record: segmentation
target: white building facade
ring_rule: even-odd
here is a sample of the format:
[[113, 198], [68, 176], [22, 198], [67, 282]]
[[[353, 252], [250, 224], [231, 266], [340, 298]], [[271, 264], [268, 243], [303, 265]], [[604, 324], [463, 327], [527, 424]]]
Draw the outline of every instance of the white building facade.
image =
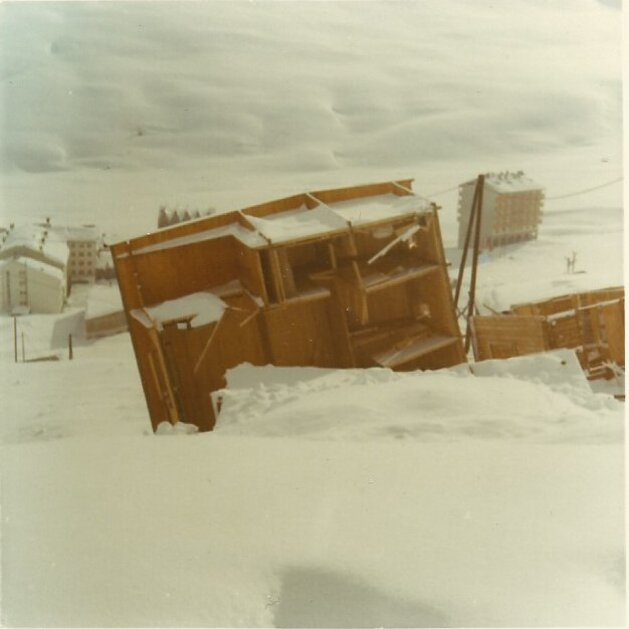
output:
[[11, 314], [40, 313], [59, 313], [63, 311], [66, 295], [66, 283], [65, 274], [63, 270], [41, 261], [26, 257], [17, 257], [0, 260], [0, 310]]
[[74, 282], [93, 282], [96, 277], [100, 238], [98, 231], [94, 226], [84, 226], [80, 227], [66, 227], [59, 233], [64, 237], [69, 249], [69, 257], [68, 264], [70, 280]]
[[[480, 239], [480, 249], [490, 249], [494, 247], [537, 238], [539, 226], [542, 220], [542, 211], [544, 195], [543, 188], [525, 175], [521, 170], [517, 172], [489, 173], [485, 176], [482, 211]], [[469, 223], [476, 184], [476, 179], [462, 184], [459, 188], [458, 219], [459, 223], [458, 238], [458, 248], [463, 249]], [[473, 245], [473, 235], [469, 244]]]
[[0, 262], [2, 269], [0, 308], [5, 312], [20, 311], [42, 313], [61, 312], [72, 282], [94, 282], [96, 275], [100, 238], [95, 226], [68, 227], [52, 225], [48, 219], [45, 223], [14, 226], [0, 232]]

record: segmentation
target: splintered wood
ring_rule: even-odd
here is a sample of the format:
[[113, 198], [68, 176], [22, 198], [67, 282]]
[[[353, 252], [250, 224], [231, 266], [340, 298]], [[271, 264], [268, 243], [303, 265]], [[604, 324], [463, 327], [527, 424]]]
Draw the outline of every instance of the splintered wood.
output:
[[612, 377], [616, 366], [624, 367], [624, 343], [625, 333], [624, 310], [624, 287], [614, 287], [595, 291], [561, 296], [549, 300], [512, 306], [511, 311], [504, 315], [472, 317], [471, 324], [475, 360], [511, 357], [562, 348], [575, 349], [583, 368], [590, 378]]
[[[216, 422], [209, 393], [225, 386], [225, 371], [245, 361], [257, 365], [338, 367], [387, 367], [398, 370], [439, 369], [466, 361], [450, 290], [436, 207], [413, 195], [411, 179], [342, 189], [310, 192], [221, 215], [191, 221], [111, 247], [129, 327], [153, 428], [163, 421], [184, 421], [210, 431]], [[200, 311], [173, 317], [172, 307], [164, 321], [148, 315], [160, 311], [159, 305], [205, 291], [225, 306], [218, 321]], [[198, 321], [208, 322], [203, 325], [191, 325], [191, 315]], [[197, 299], [198, 306], [214, 300]]]

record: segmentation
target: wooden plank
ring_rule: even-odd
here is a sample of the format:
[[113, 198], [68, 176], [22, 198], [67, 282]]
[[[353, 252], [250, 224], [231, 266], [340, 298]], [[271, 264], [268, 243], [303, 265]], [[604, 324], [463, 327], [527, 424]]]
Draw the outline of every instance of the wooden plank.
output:
[[363, 286], [367, 293], [372, 293], [420, 278], [428, 274], [439, 270], [439, 266], [432, 264], [427, 264], [422, 266], [407, 268], [387, 276], [383, 274], [377, 275], [363, 275]]
[[287, 252], [285, 248], [274, 249], [274, 255], [276, 256], [282, 282], [283, 290], [286, 299], [295, 295], [297, 291], [295, 284], [295, 280], [291, 264], [288, 258]]
[[[401, 190], [393, 185], [393, 182], [384, 182], [382, 183], [370, 184], [338, 189], [316, 191], [309, 193], [314, 197], [323, 202], [330, 205], [335, 203], [353, 200], [363, 198], [391, 194], [395, 194], [399, 196], [407, 196]], [[401, 186], [405, 188], [412, 188], [413, 179], [404, 179], [396, 182]]]
[[180, 422], [180, 414], [176, 397], [172, 384], [167, 364], [157, 331], [154, 327], [149, 330], [149, 336], [153, 344], [156, 360], [156, 365], [154, 365], [160, 375], [160, 380], [162, 384], [162, 398], [168, 410], [168, 420], [173, 424]]
[[335, 248], [333, 242], [329, 242], [331, 243], [328, 243], [328, 251], [330, 263], [331, 268], [336, 269], [338, 266]]
[[275, 214], [298, 209], [303, 206], [308, 206], [308, 199], [305, 193], [300, 194], [247, 207], [241, 210], [244, 215], [250, 215], [255, 217], [262, 218]]
[[209, 337], [203, 348], [200, 355], [196, 361], [194, 365], [193, 372], [196, 375], [207, 356], [209, 351], [211, 350], [213, 341], [217, 338], [217, 334], [221, 328], [221, 323], [228, 319], [224, 316], [215, 323], [213, 327]]
[[235, 259], [237, 263], [238, 271], [238, 277], [244, 287], [246, 287], [252, 294], [260, 297], [266, 305], [270, 302], [265, 283], [261, 261], [261, 251], [251, 249], [237, 241], [234, 243], [235, 251]]
[[286, 296], [282, 279], [282, 272], [276, 249], [269, 249], [269, 256], [271, 264], [270, 268], [274, 287], [279, 301], [281, 302], [285, 300]]
[[395, 347], [391, 349], [373, 356], [374, 362], [383, 367], [395, 368], [447, 346], [456, 344], [460, 340], [456, 338], [436, 335], [426, 338], [422, 338], [411, 342], [402, 344], [402, 347]]

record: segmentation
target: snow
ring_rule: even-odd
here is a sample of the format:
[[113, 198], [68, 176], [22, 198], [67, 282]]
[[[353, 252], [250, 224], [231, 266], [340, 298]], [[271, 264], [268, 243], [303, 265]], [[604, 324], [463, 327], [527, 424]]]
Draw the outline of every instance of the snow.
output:
[[427, 207], [426, 201], [416, 196], [379, 195], [374, 197], [336, 203], [332, 206], [335, 212], [353, 225], [358, 225], [412, 215], [426, 211]]
[[160, 330], [163, 323], [189, 318], [190, 327], [195, 328], [214, 323], [220, 319], [227, 305], [218, 296], [208, 292], [200, 292], [191, 294], [178, 298], [131, 311], [131, 315], [146, 327], [151, 327], [156, 324]]
[[348, 223], [338, 216], [327, 206], [319, 206], [312, 209], [303, 211], [293, 211], [274, 214], [264, 218], [247, 215], [246, 218], [263, 236], [274, 244], [294, 240], [298, 240], [339, 231], [348, 231]]
[[[457, 186], [481, 172], [521, 170], [545, 187], [549, 198], [613, 180], [622, 174], [620, 12], [594, 0], [575, 0], [568, 15], [561, 4], [514, 0], [515, 4], [432, 0], [396, 4], [393, 10], [387, 2], [248, 3], [189, 3], [175, 10], [167, 3], [127, 3], [123, 12], [108, 3], [2, 3], [0, 65], [10, 69], [3, 80], [0, 118], [3, 122], [0, 180], [3, 192], [3, 222], [41, 221], [47, 214], [63, 225], [94, 223], [125, 238], [154, 229], [159, 206], [235, 209], [296, 193], [415, 176], [415, 191], [425, 196], [455, 187], [436, 199], [456, 221]], [[586, 204], [618, 207], [623, 190], [620, 183], [583, 197], [545, 204], [551, 210]]]
[[[426, 202], [414, 197], [400, 197], [391, 194], [378, 196], [357, 201], [341, 202], [329, 205], [321, 202], [317, 207], [310, 209], [305, 206], [296, 209], [258, 217], [242, 213], [243, 218], [254, 228], [250, 231], [237, 223], [202, 231], [133, 250], [133, 256], [184, 246], [232, 235], [248, 247], [256, 248], [270, 244], [279, 244], [289, 241], [306, 239], [339, 231], [347, 231], [350, 224], [359, 225], [406, 216], [411, 216], [426, 209]], [[121, 253], [118, 257], [127, 257], [128, 253]]]
[[7, 236], [3, 243], [0, 243], [0, 253], [5, 256], [12, 250], [20, 251], [21, 248], [26, 248], [40, 255], [44, 255], [52, 261], [65, 265], [68, 259], [69, 251], [66, 241], [56, 238], [54, 234], [48, 234], [45, 229], [39, 226], [27, 224], [17, 224], [14, 228], [7, 232]]
[[[235, 388], [229, 375], [230, 386], [214, 395], [222, 401], [216, 432], [222, 434], [269, 436], [295, 436], [323, 439], [339, 439], [355, 442], [374, 439], [379, 441], [412, 439], [427, 442], [437, 440], [451, 441], [455, 437], [553, 441], [622, 442], [622, 425], [617, 418], [624, 405], [608, 397], [595, 395], [572, 368], [572, 381], [545, 375], [556, 373], [557, 369], [548, 369], [548, 362], [577, 361], [572, 352], [565, 352], [569, 354], [497, 361], [473, 366], [483, 377], [479, 379], [460, 369], [436, 373], [396, 373], [385, 369], [326, 371], [306, 381], [294, 381], [299, 375], [282, 375], [269, 385], [258, 368], [251, 368], [255, 373], [236, 377], [258, 383], [251, 387]], [[506, 373], [511, 377], [508, 384], [504, 379]], [[342, 389], [343, 395], [333, 395]]]
[[[480, 378], [449, 373], [329, 372], [322, 378], [302, 378], [299, 369], [273, 387], [267, 379], [269, 398], [281, 390], [292, 395], [271, 399], [266, 435], [255, 435], [255, 424], [243, 422], [239, 430], [194, 434], [184, 426], [150, 435], [127, 334], [78, 348], [75, 361], [16, 365], [9, 371], [12, 390], [2, 422], [3, 520], [3, 611], [5, 624], [45, 626], [495, 626], [622, 625], [624, 589], [622, 405], [597, 395], [598, 410], [583, 408], [547, 386], [518, 379]], [[292, 402], [294, 425], [303, 428], [322, 418], [309, 407], [313, 402], [331, 412], [334, 399], [338, 415], [327, 420], [339, 430], [276, 431]], [[496, 393], [515, 405], [499, 422], [500, 408], [491, 401]], [[63, 382], [76, 382], [75, 403], [68, 406]], [[99, 382], [106, 382], [116, 395], [93, 395]], [[387, 412], [379, 417], [365, 412], [369, 400]], [[477, 422], [464, 422], [471, 408], [483, 415]], [[461, 400], [453, 400], [452, 380], [461, 388]], [[36, 381], [40, 395], [28, 395]]]
[[123, 306], [120, 291], [116, 282], [107, 284], [104, 283], [92, 284], [89, 289], [85, 311], [85, 320], [123, 311]]
[[44, 262], [25, 257], [17, 257], [3, 260], [0, 260], [0, 269], [14, 262], [53, 277], [63, 281], [65, 280], [65, 273], [60, 269]]
[[[153, 435], [128, 333], [92, 341], [75, 336], [74, 360], [68, 360], [65, 342], [82, 314], [72, 303], [62, 316], [28, 315], [16, 318], [29, 357], [58, 354], [58, 362], [14, 363], [13, 318], [0, 315], [0, 443], [2, 563], [1, 625], [8, 626], [321, 626], [623, 626], [626, 617], [624, 406], [611, 396], [618, 382], [586, 384], [570, 351], [431, 373], [238, 367], [229, 374], [218, 430], [200, 434], [187, 425], [163, 426]], [[623, 284], [623, 214], [620, 182], [580, 195], [559, 197], [615, 180], [622, 174], [620, 15], [618, 3], [581, 0], [565, 3], [443, 0], [401, 3], [180, 3], [6, 3], [0, 3], [0, 224], [38, 222], [48, 215], [59, 225], [95, 224], [123, 239], [155, 230], [158, 207], [216, 207], [219, 213], [311, 190], [414, 177], [417, 194], [436, 201], [453, 280], [458, 268], [456, 208], [459, 184], [483, 172], [523, 170], [547, 191], [539, 239], [483, 253], [478, 275], [479, 304], [501, 311], [516, 303]], [[333, 207], [347, 221], [388, 212], [388, 199]], [[418, 197], [400, 197], [400, 215], [417, 211]], [[576, 251], [576, 273], [568, 273], [564, 259]], [[197, 313], [180, 304], [165, 311]]]
[[[178, 237], [164, 242], [146, 246], [133, 251], [133, 255], [139, 255], [157, 251], [185, 246], [199, 242], [216, 239], [228, 236], [232, 236], [236, 238], [244, 244], [253, 248], [267, 244], [265, 240], [256, 232], [245, 228], [238, 224], [234, 223], [226, 226], [200, 231], [196, 233], [185, 236]], [[127, 257], [128, 254], [124, 253], [117, 256], [120, 258]]]
[[[485, 178], [485, 184], [500, 193], [510, 193], [532, 191], [542, 191], [543, 187], [521, 172], [514, 173], [506, 172], [501, 173], [488, 173]], [[474, 185], [476, 180], [465, 183], [465, 185]]]

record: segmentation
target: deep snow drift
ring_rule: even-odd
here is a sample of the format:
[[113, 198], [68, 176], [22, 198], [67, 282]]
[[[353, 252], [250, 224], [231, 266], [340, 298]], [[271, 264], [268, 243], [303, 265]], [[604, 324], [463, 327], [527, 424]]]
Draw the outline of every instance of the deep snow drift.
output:
[[231, 375], [232, 389], [217, 431], [199, 435], [180, 427], [151, 434], [126, 333], [78, 348], [76, 360], [4, 366], [12, 394], [3, 414], [3, 622], [10, 626], [493, 626], [622, 625], [624, 605], [624, 572], [622, 404], [605, 395], [592, 394], [570, 357], [555, 356], [487, 364], [476, 377], [462, 369], [431, 374], [397, 374], [387, 371], [238, 370]]

